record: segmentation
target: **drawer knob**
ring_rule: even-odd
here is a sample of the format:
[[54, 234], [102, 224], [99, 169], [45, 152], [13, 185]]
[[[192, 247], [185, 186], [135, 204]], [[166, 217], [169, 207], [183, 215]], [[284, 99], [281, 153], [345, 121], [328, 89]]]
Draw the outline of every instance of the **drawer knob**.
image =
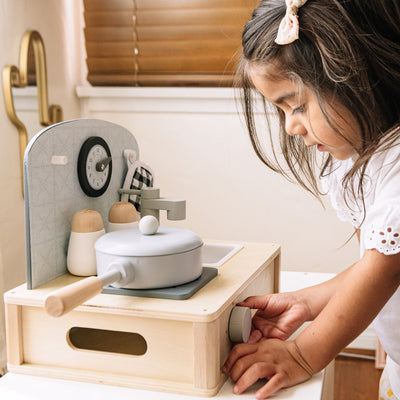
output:
[[250, 335], [251, 329], [251, 312], [250, 308], [246, 307], [235, 306], [232, 310], [230, 315], [228, 331], [230, 340], [235, 343], [247, 343]]

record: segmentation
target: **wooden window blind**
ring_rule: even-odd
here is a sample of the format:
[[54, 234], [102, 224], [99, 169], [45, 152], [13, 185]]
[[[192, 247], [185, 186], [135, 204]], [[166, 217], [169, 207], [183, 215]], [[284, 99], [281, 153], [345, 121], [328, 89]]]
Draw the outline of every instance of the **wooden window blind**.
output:
[[241, 50], [241, 36], [244, 25], [249, 19], [259, 0], [84, 0], [85, 37], [87, 57], [88, 80], [92, 85], [97, 86], [231, 86], [237, 59]]

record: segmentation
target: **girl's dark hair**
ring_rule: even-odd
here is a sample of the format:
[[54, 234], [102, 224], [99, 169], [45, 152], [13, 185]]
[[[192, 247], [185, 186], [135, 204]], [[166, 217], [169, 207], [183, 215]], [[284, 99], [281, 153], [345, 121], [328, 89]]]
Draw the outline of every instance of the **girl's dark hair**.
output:
[[[254, 113], [255, 101], [259, 96], [248, 75], [248, 66], [275, 66], [282, 78], [294, 79], [308, 87], [316, 97], [327, 121], [335, 130], [335, 118], [326, 106], [338, 102], [351, 111], [361, 130], [362, 146], [358, 151], [359, 156], [354, 165], [344, 179], [343, 184], [349, 194], [363, 196], [363, 183], [366, 166], [374, 153], [390, 145], [399, 136], [400, 97], [400, 0], [309, 0], [298, 10], [299, 26], [299, 38], [287, 46], [274, 43], [280, 22], [284, 16], [286, 9], [285, 0], [262, 0], [245, 27], [242, 38], [243, 52], [237, 75], [237, 85], [241, 89], [244, 112], [247, 126], [253, 146], [258, 156], [267, 166], [289, 178], [294, 178], [305, 188], [319, 198], [318, 175], [316, 171], [319, 166], [320, 176], [330, 172], [333, 160], [330, 154], [318, 165], [314, 147], [310, 149], [305, 146], [301, 137], [286, 135], [284, 114], [277, 109], [280, 122], [280, 149], [285, 161], [282, 165], [271, 138], [271, 155], [263, 149], [263, 143], [257, 132]], [[270, 108], [263, 99], [265, 115], [268, 121]], [[361, 179], [354, 179], [357, 174]]]

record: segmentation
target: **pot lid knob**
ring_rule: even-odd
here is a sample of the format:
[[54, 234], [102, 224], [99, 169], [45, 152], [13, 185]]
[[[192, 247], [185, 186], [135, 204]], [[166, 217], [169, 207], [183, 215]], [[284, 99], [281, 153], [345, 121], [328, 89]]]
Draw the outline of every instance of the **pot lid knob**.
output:
[[159, 227], [159, 223], [157, 218], [151, 215], [146, 215], [140, 219], [138, 226], [140, 232], [145, 235], [152, 235], [156, 233]]

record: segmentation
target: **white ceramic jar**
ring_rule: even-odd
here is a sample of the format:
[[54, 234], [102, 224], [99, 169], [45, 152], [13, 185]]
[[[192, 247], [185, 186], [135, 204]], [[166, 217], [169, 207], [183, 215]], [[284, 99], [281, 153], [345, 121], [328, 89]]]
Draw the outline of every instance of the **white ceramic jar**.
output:
[[96, 210], [84, 209], [86, 210], [81, 210], [74, 214], [71, 225], [71, 232], [68, 246], [67, 261], [67, 267], [69, 272], [74, 275], [83, 276], [97, 275], [96, 257], [94, 245], [99, 238], [105, 234], [102, 218]]

